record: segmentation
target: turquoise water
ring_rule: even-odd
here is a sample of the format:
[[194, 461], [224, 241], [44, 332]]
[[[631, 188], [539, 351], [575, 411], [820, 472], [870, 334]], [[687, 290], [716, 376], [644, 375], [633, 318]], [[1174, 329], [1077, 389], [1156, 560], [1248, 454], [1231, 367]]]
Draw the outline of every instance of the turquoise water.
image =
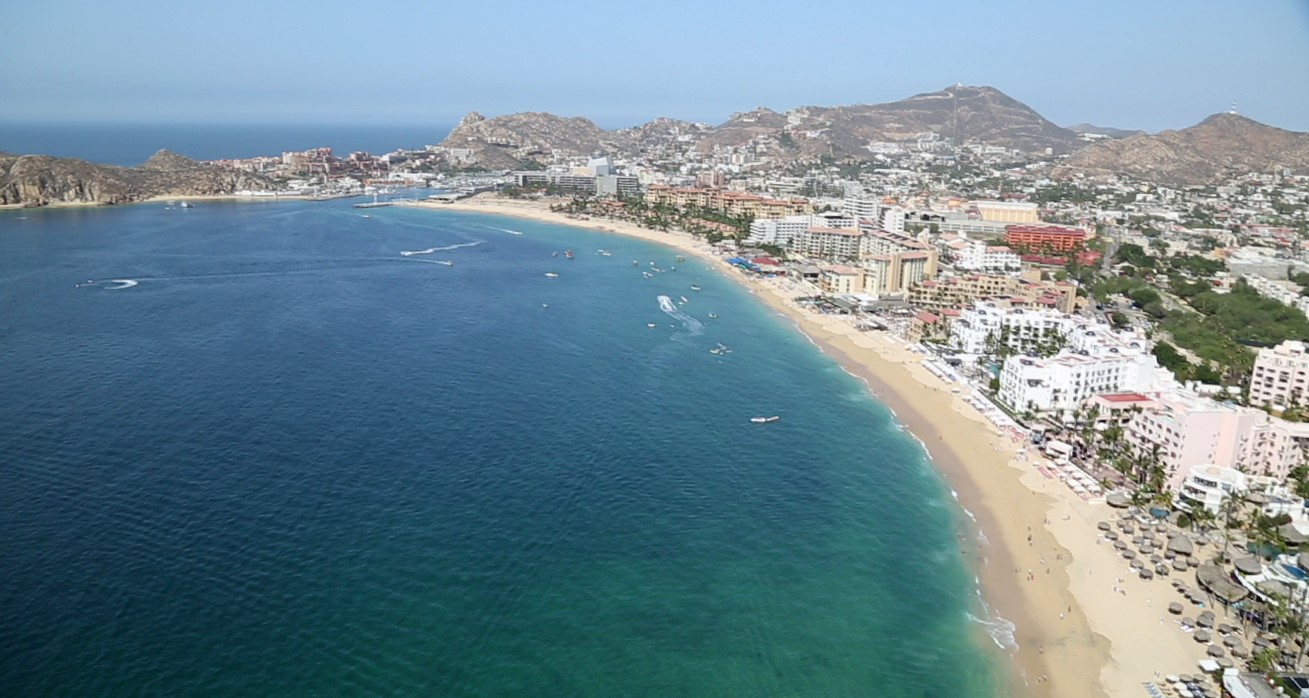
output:
[[[5, 455], [0, 490], [0, 683], [9, 695], [200, 694], [404, 694], [458, 696], [996, 695], [1002, 666], [967, 619], [976, 591], [959, 549], [960, 513], [920, 448], [858, 383], [736, 284], [696, 260], [677, 264], [670, 250], [628, 239], [512, 219], [394, 208], [358, 212], [338, 201], [0, 212], [0, 451]], [[777, 414], [776, 424], [751, 424], [750, 416]], [[651, 261], [667, 271], [644, 278]], [[708, 353], [721, 341], [732, 354]]]

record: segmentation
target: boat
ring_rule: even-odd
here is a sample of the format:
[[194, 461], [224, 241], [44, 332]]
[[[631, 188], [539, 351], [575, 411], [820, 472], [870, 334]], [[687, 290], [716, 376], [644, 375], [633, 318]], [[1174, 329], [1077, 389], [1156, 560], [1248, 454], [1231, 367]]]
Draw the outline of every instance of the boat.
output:
[[677, 255], [674, 259], [678, 262], [684, 262], [685, 258], [681, 255]]
[[554, 252], [552, 252], [552, 257], [558, 257], [559, 255], [560, 254], [556, 251]]
[[543, 303], [542, 305], [543, 309], [547, 309], [549, 308], [549, 304]]
[[570, 259], [574, 259], [574, 253], [570, 250], [566, 250], [564, 253], [565, 258]]
[[184, 208], [193, 208], [194, 206], [195, 205], [189, 202], [184, 201], [179, 204], [179, 207]]
[[714, 313], [709, 313], [707, 318], [714, 319], [718, 319], [718, 315]]
[[680, 296], [680, 299], [682, 303], [685, 303], [689, 302], [686, 296]]
[[768, 423], [775, 422], [780, 420], [780, 416], [771, 416], [767, 417], [753, 417], [749, 420], [753, 423]]
[[358, 203], [354, 204], [353, 207], [363, 209], [391, 206], [394, 202], [386, 201], [378, 201], [377, 194], [373, 194], [373, 202]]
[[559, 274], [551, 272], [548, 272], [543, 275], [548, 278], [558, 278]]
[[647, 327], [652, 328], [653, 328], [657, 327], [656, 323], [647, 323]]
[[697, 292], [701, 290], [701, 287], [697, 285], [691, 285], [691, 290]]

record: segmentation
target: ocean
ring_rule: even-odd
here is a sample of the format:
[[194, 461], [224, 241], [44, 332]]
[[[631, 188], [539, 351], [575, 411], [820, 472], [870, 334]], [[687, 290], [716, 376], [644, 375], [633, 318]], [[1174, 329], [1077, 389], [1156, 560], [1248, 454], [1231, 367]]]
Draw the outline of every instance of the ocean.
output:
[[7, 695], [247, 695], [396, 694], [451, 696], [1002, 696], [1005, 658], [968, 617], [979, 605], [972, 573], [959, 548], [974, 546], [964, 517], [920, 446], [868, 392], [785, 321], [705, 263], [641, 241], [509, 218], [390, 207], [361, 212], [340, 200], [0, 211], [0, 523], [0, 681]]
[[399, 148], [420, 149], [425, 145], [440, 143], [449, 133], [454, 125], [362, 125], [150, 124], [89, 124], [0, 122], [0, 151], [22, 155], [37, 154], [75, 158], [97, 163], [131, 167], [140, 165], [161, 148], [198, 160], [276, 156], [283, 152], [328, 146], [342, 156], [355, 151], [383, 154]]

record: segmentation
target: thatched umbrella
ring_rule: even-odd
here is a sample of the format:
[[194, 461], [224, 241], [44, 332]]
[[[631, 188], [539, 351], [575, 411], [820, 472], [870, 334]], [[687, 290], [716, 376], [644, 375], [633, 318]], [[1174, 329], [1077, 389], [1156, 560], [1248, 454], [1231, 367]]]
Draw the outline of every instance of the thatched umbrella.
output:
[[1139, 547], [1144, 544], [1144, 538], [1139, 535], [1132, 537], [1132, 544]]
[[1262, 565], [1258, 559], [1252, 556], [1235, 559], [1233, 563], [1237, 571], [1242, 574], [1251, 575], [1259, 574], [1262, 570]]
[[1111, 524], [1107, 521], [1101, 521], [1097, 524], [1097, 528], [1102, 531], [1109, 531], [1111, 528]]
[[1288, 523], [1278, 527], [1277, 531], [1282, 540], [1291, 545], [1299, 546], [1309, 541], [1309, 537], [1302, 533], [1292, 525]]
[[1132, 560], [1136, 558], [1137, 554], [1136, 552], [1126, 548], [1124, 545], [1124, 548], [1121, 552], [1122, 557], [1126, 559]]
[[1106, 496], [1106, 502], [1109, 506], [1117, 508], [1126, 508], [1130, 505], [1130, 501], [1126, 494], [1119, 492], [1113, 492]]
[[1148, 581], [1154, 579], [1154, 572], [1148, 568], [1142, 567], [1139, 571], [1139, 577], [1144, 580]]
[[1195, 631], [1192, 638], [1198, 643], [1206, 644], [1210, 642], [1211, 638], [1211, 632], [1201, 629]]
[[1194, 568], [1198, 568], [1200, 564], [1199, 558], [1192, 556], [1188, 556], [1186, 562], [1187, 560], [1188, 565]]
[[1211, 657], [1220, 657], [1224, 656], [1225, 652], [1223, 648], [1217, 645], [1209, 645], [1206, 651], [1207, 655]]
[[1240, 658], [1245, 658], [1249, 656], [1249, 650], [1242, 646], [1236, 646], [1238, 647], [1233, 647], [1230, 651], [1233, 656]]
[[1188, 568], [1187, 564], [1184, 561], [1175, 559], [1172, 563], [1173, 569], [1179, 571], [1186, 571]]
[[1208, 610], [1206, 610], [1197, 615], [1197, 624], [1202, 627], [1208, 628], [1212, 628], [1215, 622], [1215, 616], [1213, 612]]
[[1242, 645], [1242, 642], [1240, 638], [1234, 635], [1232, 635], [1225, 638], [1224, 639], [1222, 644], [1229, 648], [1236, 647]]
[[1222, 669], [1233, 668], [1234, 664], [1231, 660], [1225, 657], [1217, 658], [1216, 662]]
[[1154, 569], [1155, 573], [1161, 576], [1166, 576], [1170, 573], [1169, 569], [1166, 565], [1160, 564], [1156, 564]]
[[1196, 622], [1194, 618], [1189, 616], [1185, 616], [1180, 621], [1182, 625], [1187, 626], [1195, 626], [1195, 622]]
[[1181, 535], [1170, 537], [1167, 544], [1167, 550], [1175, 554], [1188, 556], [1193, 554], [1194, 550], [1194, 546], [1189, 539]]
[[1143, 568], [1144, 564], [1141, 560], [1137, 559], [1131, 559], [1130, 563], [1130, 567], [1135, 570], [1139, 570]]
[[1184, 608], [1182, 604], [1177, 602], [1171, 602], [1168, 606], [1168, 611], [1175, 615], [1179, 615], [1183, 612]]
[[1113, 531], [1109, 531], [1105, 533], [1105, 538], [1109, 540], [1117, 541], [1119, 538], [1119, 534]]

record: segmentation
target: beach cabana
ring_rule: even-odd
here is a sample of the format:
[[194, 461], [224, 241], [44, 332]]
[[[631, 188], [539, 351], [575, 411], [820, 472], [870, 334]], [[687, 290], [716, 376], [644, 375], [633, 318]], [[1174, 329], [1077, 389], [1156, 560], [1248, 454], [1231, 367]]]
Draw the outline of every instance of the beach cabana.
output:
[[1167, 550], [1175, 554], [1189, 556], [1193, 554], [1194, 550], [1194, 544], [1186, 537], [1179, 534], [1168, 539]]
[[1257, 558], [1252, 556], [1235, 559], [1233, 563], [1237, 571], [1242, 574], [1249, 575], [1254, 575], [1259, 574], [1262, 570], [1262, 565]]
[[1249, 591], [1243, 587], [1230, 581], [1221, 567], [1212, 563], [1206, 563], [1197, 567], [1196, 572], [1197, 583], [1224, 603], [1229, 604], [1245, 599], [1249, 595]]

